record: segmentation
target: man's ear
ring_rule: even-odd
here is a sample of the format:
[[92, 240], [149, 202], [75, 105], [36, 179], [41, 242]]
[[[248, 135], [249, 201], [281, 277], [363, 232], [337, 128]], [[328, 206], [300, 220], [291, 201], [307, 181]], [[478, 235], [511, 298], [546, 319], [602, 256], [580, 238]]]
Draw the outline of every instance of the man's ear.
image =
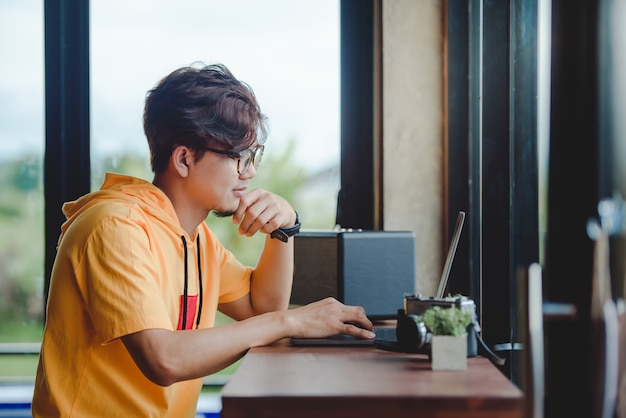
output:
[[185, 146], [180, 145], [176, 146], [172, 152], [171, 158], [174, 169], [178, 172], [181, 177], [187, 177], [189, 173], [189, 166], [193, 161], [194, 156], [190, 149]]

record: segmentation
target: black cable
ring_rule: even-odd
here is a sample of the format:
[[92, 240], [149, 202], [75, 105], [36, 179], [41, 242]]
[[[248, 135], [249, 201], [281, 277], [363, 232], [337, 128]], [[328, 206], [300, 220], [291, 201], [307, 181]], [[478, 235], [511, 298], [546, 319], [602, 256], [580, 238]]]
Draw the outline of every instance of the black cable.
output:
[[198, 329], [200, 321], [203, 304], [203, 288], [202, 279], [201, 260], [200, 237], [198, 233], [197, 240], [197, 260], [198, 270], [199, 292], [199, 304], [196, 322], [196, 329]]

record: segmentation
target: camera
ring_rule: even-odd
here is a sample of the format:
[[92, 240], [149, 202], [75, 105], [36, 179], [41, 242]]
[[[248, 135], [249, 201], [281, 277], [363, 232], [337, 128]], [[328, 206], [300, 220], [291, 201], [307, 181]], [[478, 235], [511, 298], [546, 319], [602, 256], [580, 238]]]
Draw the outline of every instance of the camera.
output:
[[434, 307], [447, 308], [455, 307], [472, 313], [472, 321], [467, 328], [467, 357], [476, 357], [480, 346], [482, 355], [487, 357], [494, 365], [501, 366], [505, 364], [505, 359], [501, 358], [494, 353], [481, 338], [480, 333], [481, 329], [476, 316], [476, 305], [472, 299], [462, 296], [439, 298], [433, 297], [425, 298], [420, 295], [404, 294], [404, 308], [397, 310], [396, 341], [375, 340], [374, 345], [378, 348], [389, 351], [408, 353], [431, 354], [430, 346], [432, 334], [421, 319], [421, 315], [429, 309]]
[[420, 316], [427, 310], [434, 307], [447, 308], [451, 308], [455, 307], [472, 313], [472, 321], [467, 329], [467, 357], [477, 356], [477, 335], [480, 330], [476, 317], [476, 307], [474, 301], [464, 296], [437, 298], [433, 297], [425, 298], [420, 295], [411, 295], [409, 294], [404, 296], [404, 309], [399, 309], [398, 313], [396, 331], [396, 337], [399, 345], [404, 352], [423, 353], [430, 354], [430, 344], [432, 335], [424, 323], [420, 320]]

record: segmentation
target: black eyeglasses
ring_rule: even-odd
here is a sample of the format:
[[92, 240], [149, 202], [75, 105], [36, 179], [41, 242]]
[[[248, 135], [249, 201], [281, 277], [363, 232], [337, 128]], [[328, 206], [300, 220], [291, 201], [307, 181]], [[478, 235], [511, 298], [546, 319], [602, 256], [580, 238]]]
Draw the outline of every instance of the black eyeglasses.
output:
[[249, 148], [239, 152], [222, 150], [206, 147], [201, 147], [205, 150], [230, 157], [230, 158], [237, 159], [237, 170], [238, 174], [242, 175], [246, 173], [252, 163], [257, 170], [261, 162], [264, 150], [264, 145], [260, 145], [254, 148]]

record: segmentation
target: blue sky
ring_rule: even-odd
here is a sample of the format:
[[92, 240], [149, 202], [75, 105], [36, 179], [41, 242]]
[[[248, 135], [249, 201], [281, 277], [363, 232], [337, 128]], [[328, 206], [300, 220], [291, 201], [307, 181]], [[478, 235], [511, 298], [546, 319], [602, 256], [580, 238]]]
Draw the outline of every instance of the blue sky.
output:
[[[279, 147], [292, 137], [298, 140], [297, 157], [307, 166], [318, 167], [336, 163], [339, 157], [339, 0], [233, 0], [229, 1], [199, 0], [174, 1], [170, 0], [96, 0], [91, 2], [91, 96], [92, 152], [105, 153], [121, 150], [148, 153], [140, 122], [144, 95], [162, 77], [177, 67], [199, 61], [206, 63], [220, 62], [226, 64], [236, 76], [252, 86], [263, 110], [270, 119], [271, 130], [268, 148]], [[3, 58], [0, 69], [0, 155], [10, 155], [32, 149], [43, 151], [43, 4], [40, 0], [0, 1], [0, 48]]]

